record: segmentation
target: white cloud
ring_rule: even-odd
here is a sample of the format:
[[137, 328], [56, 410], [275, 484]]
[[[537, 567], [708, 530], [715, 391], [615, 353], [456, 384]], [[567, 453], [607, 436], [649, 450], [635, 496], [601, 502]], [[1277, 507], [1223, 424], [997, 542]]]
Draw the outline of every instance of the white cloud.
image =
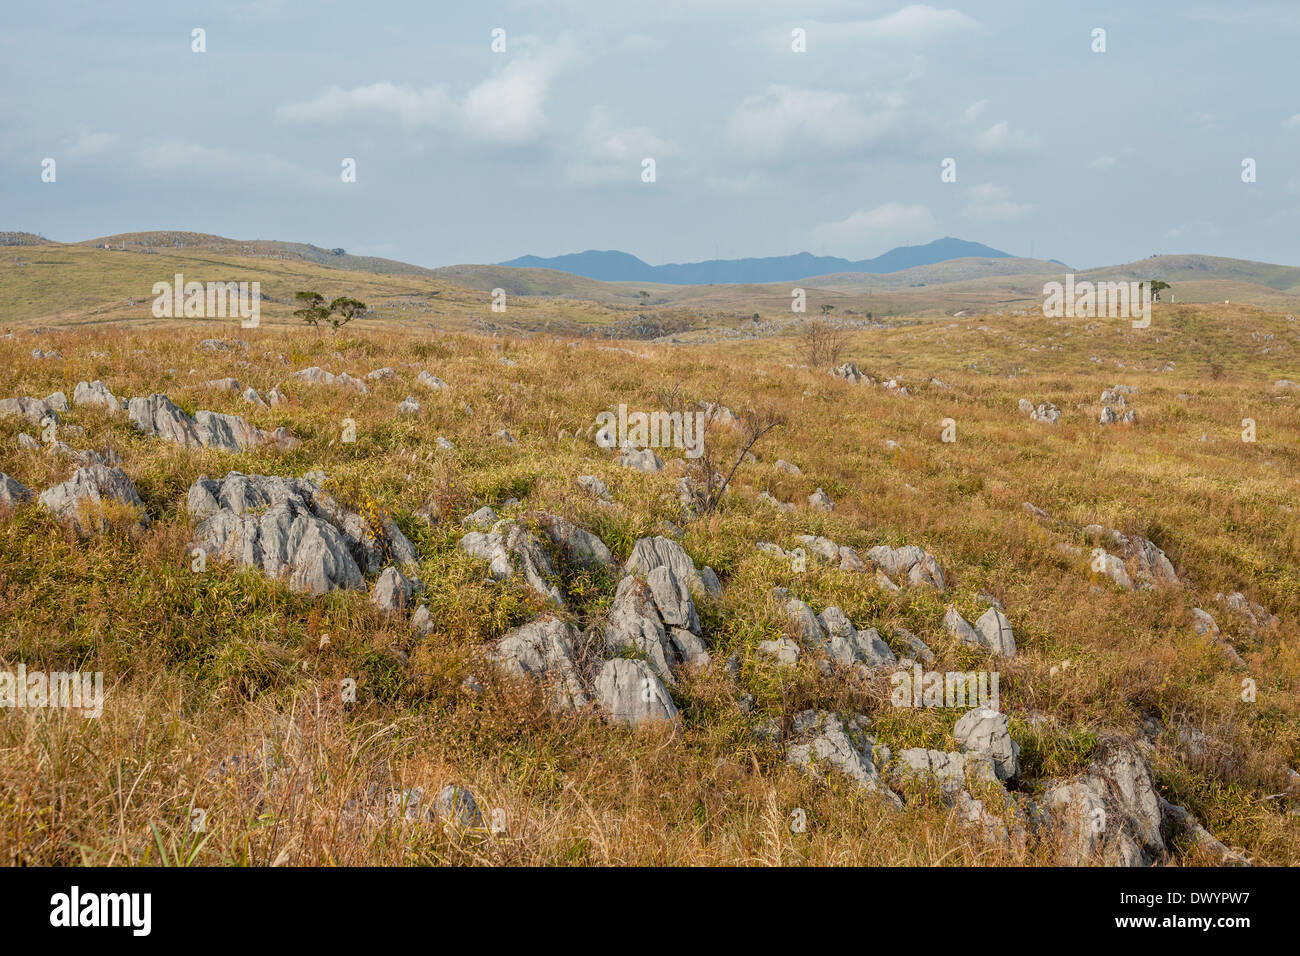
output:
[[615, 182], [621, 180], [632, 182], [639, 181], [642, 159], [649, 157], [658, 161], [680, 155], [680, 151], [675, 144], [658, 136], [646, 126], [616, 127], [611, 123], [607, 109], [598, 105], [592, 111], [581, 138], [582, 150], [581, 158], [566, 169], [566, 176], [571, 182], [586, 183]]
[[[915, 43], [977, 28], [979, 23], [957, 9], [937, 9], [925, 4], [913, 4], [876, 19], [842, 23], [812, 21], [807, 26], [810, 50], [813, 44], [824, 41], [845, 41], [857, 44], [874, 41], [885, 43]], [[789, 44], [789, 34], [786, 30], [785, 43]]]
[[964, 121], [968, 123], [973, 123], [983, 111], [990, 102], [986, 98], [973, 103], [964, 111], [963, 116]]
[[432, 127], [443, 123], [454, 113], [455, 105], [447, 92], [440, 86], [419, 90], [386, 82], [381, 82], [346, 90], [331, 86], [318, 97], [308, 102], [283, 106], [277, 111], [277, 119], [293, 123], [339, 123], [363, 115], [382, 115], [395, 116], [408, 128]]
[[886, 97], [884, 108], [866, 112], [847, 93], [825, 90], [797, 90], [787, 86], [773, 85], [763, 94], [746, 97], [728, 121], [727, 134], [733, 145], [751, 154], [778, 154], [792, 141], [801, 148], [845, 149], [862, 146], [877, 140], [897, 124], [903, 100], [896, 94]]
[[1103, 171], [1108, 169], [1116, 165], [1117, 161], [1114, 157], [1106, 155], [1098, 157], [1091, 161], [1090, 166], [1096, 170]]
[[1300, 112], [1283, 121], [1282, 126], [1287, 129], [1300, 129]]
[[1032, 209], [1032, 204], [1014, 203], [1010, 190], [987, 183], [974, 186], [968, 193], [968, 202], [962, 214], [973, 219], [984, 221], [1006, 221], [1018, 218]]
[[[544, 108], [553, 80], [573, 58], [571, 43], [563, 39], [535, 53], [525, 53], [512, 58], [501, 71], [471, 87], [460, 102], [442, 85], [418, 89], [385, 81], [348, 89], [331, 87], [313, 100], [279, 107], [276, 118], [287, 123], [340, 123], [368, 115], [397, 119], [408, 129], [457, 127], [472, 138], [505, 145], [518, 145], [536, 140], [548, 124]], [[531, 46], [530, 38], [521, 38], [520, 45]]]
[[1021, 131], [1011, 128], [1008, 121], [1002, 121], [991, 126], [975, 138], [974, 144], [976, 149], [985, 152], [997, 152], [1022, 149], [1033, 147], [1036, 143], [1035, 138]]
[[535, 140], [547, 124], [544, 108], [551, 83], [571, 57], [567, 44], [560, 44], [537, 56], [525, 56], [511, 61], [501, 73], [482, 82], [469, 91], [462, 108], [464, 121], [468, 132], [477, 138], [508, 145], [521, 144]]
[[908, 205], [896, 202], [889, 202], [868, 210], [857, 210], [842, 220], [815, 226], [811, 231], [813, 238], [841, 250], [841, 254], [858, 254], [869, 249], [878, 249], [901, 240], [915, 238], [919, 234], [926, 234], [934, 231], [934, 218], [928, 207], [921, 205]]
[[119, 139], [118, 134], [106, 132], [94, 132], [83, 126], [79, 132], [77, 138], [67, 150], [68, 154], [75, 156], [89, 156], [101, 153], [115, 145]]

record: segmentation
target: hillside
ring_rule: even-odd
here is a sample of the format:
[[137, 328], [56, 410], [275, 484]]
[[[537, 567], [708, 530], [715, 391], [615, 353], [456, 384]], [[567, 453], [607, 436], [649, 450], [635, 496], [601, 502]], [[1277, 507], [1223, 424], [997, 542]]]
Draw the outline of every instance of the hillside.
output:
[[[1300, 515], [1300, 389], [1283, 382], [1300, 364], [1296, 318], [1242, 306], [1157, 305], [1151, 330], [1013, 316], [961, 321], [942, 316], [850, 332], [840, 357], [861, 369], [831, 376], [791, 334], [688, 348], [361, 323], [339, 334], [194, 321], [21, 330], [0, 339], [0, 601], [6, 666], [103, 673], [103, 714], [13, 712], [0, 725], [0, 851], [17, 864], [612, 864], [1295, 864], [1300, 862]], [[594, 441], [600, 411], [699, 407], [714, 402], [738, 416], [706, 422], [700, 460], [673, 446], [622, 455]], [[997, 715], [965, 706], [899, 706], [895, 677], [925, 672], [999, 676]], [[147, 257], [65, 247], [40, 251], [111, 275]], [[704, 476], [740, 460], [730, 487], [710, 506]], [[778, 424], [741, 457], [746, 429], [770, 416]], [[1079, 823], [1094, 804], [1107, 808], [1104, 829]], [[1242, 442], [1242, 418], [1257, 422], [1257, 441]], [[1108, 408], [1136, 419], [1101, 425]]]

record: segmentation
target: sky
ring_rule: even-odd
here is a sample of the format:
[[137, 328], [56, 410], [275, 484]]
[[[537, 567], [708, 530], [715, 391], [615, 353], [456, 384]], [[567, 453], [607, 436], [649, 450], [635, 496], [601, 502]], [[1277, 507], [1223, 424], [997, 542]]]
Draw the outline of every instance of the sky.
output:
[[[1300, 1], [1066, 3], [1025, 0], [924, 4], [831, 0], [539, 0], [530, 3], [279, 0], [248, 2], [5, 0], [0, 12], [0, 230], [30, 231], [61, 241], [163, 229], [301, 242], [432, 266], [601, 249], [622, 249], [653, 264], [808, 252], [858, 259], [949, 235], [1086, 269], [1159, 254], [1196, 253], [1300, 265]], [[942, 181], [946, 159], [955, 160], [955, 181]], [[1254, 160], [1255, 182], [1243, 182], [1244, 161]], [[654, 159], [654, 182], [644, 182], [644, 160]], [[355, 182], [343, 181], [347, 159], [355, 160]], [[42, 181], [47, 159], [54, 159], [54, 182]], [[504, 31], [504, 50], [493, 50], [494, 31]]]

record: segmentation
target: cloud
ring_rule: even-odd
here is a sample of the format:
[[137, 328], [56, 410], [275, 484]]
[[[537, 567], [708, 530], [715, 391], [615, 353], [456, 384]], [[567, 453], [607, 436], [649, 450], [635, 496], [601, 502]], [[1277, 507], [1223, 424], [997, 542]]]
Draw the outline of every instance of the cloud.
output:
[[866, 113], [849, 94], [827, 90], [798, 90], [787, 86], [773, 85], [763, 94], [746, 97], [728, 121], [727, 135], [733, 145], [749, 154], [773, 154], [782, 152], [793, 139], [802, 147], [845, 149], [863, 146], [878, 140], [897, 124], [904, 99], [896, 93], [884, 98], [885, 107]]
[[1114, 157], [1106, 155], [1098, 157], [1091, 161], [1090, 166], [1094, 169], [1101, 171], [1106, 170], [1116, 165], [1117, 161]]
[[810, 231], [813, 237], [838, 249], [857, 252], [867, 248], [877, 248], [898, 240], [911, 238], [934, 231], [934, 218], [928, 207], [921, 205], [907, 205], [896, 202], [889, 202], [868, 210], [858, 210], [841, 220], [816, 226]]
[[639, 181], [642, 160], [648, 157], [660, 160], [680, 155], [680, 151], [675, 144], [658, 136], [647, 127], [616, 127], [611, 123], [607, 109], [598, 105], [592, 111], [581, 137], [582, 157], [566, 169], [566, 178], [572, 183], [603, 183], [624, 180], [631, 182]]
[[1287, 129], [1300, 129], [1300, 112], [1283, 121], [1282, 126]]
[[83, 126], [79, 132], [77, 138], [67, 150], [68, 154], [74, 156], [89, 156], [101, 153], [109, 149], [116, 144], [119, 139], [118, 134], [106, 132], [94, 132]]
[[551, 83], [571, 58], [568, 45], [560, 44], [539, 55], [521, 57], [510, 62], [501, 73], [482, 82], [469, 91], [462, 108], [463, 118], [468, 132], [477, 138], [507, 145], [516, 145], [534, 141], [548, 124], [544, 109]]
[[[925, 4], [913, 4], [876, 19], [837, 23], [814, 21], [806, 25], [810, 45], [823, 41], [842, 41], [860, 44], [864, 42], [896, 43], [916, 43], [978, 28], [978, 22], [957, 9], [937, 9]], [[785, 43], [789, 42], [788, 30], [785, 35]]]
[[976, 149], [985, 152], [998, 152], [1030, 148], [1035, 146], [1037, 142], [1035, 138], [1019, 130], [1012, 129], [1008, 121], [1002, 121], [991, 126], [975, 138], [974, 145]]
[[332, 86], [318, 97], [308, 102], [283, 106], [277, 110], [277, 119], [292, 123], [342, 123], [358, 116], [380, 115], [397, 117], [408, 128], [432, 127], [441, 124], [454, 114], [455, 104], [442, 86], [418, 90], [385, 82], [380, 82], [347, 90]]
[[[407, 129], [459, 129], [473, 139], [504, 145], [519, 145], [536, 140], [548, 125], [544, 107], [553, 81], [573, 58], [571, 43], [563, 39], [535, 53], [525, 53], [512, 58], [501, 71], [471, 87], [460, 102], [442, 85], [419, 89], [383, 81], [350, 89], [331, 87], [313, 100], [281, 106], [276, 113], [278, 121], [298, 124], [347, 122], [366, 116], [398, 119]], [[528, 38], [520, 38], [521, 45], [530, 46]]]
[[962, 214], [973, 219], [984, 221], [1006, 221], [1018, 218], [1032, 209], [1033, 205], [1013, 202], [1010, 190], [987, 183], [974, 186], [968, 193], [968, 202]]
[[971, 104], [963, 113], [963, 120], [968, 123], [973, 123], [983, 111], [990, 101], [986, 99], [982, 99]]

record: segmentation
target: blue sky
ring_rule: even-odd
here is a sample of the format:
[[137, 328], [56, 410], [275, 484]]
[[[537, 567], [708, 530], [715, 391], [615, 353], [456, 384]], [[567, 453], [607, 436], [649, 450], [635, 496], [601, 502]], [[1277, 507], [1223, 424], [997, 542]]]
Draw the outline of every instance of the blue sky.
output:
[[[72, 2], [7, 0], [0, 15], [0, 226], [72, 241], [121, 232], [172, 229], [308, 242], [433, 266], [616, 247], [654, 263], [810, 252], [859, 258], [949, 234], [1086, 268], [1161, 253], [1195, 252], [1300, 265], [1300, 2], [1047, 3], [1024, 0], [927, 4], [714, 0], [482, 2]], [[1242, 183], [1240, 165], [1247, 156], [1257, 163], [1257, 182]], [[955, 158], [957, 182], [940, 182], [940, 163]], [[341, 182], [341, 161], [357, 160], [357, 182]], [[57, 182], [41, 182], [41, 162], [56, 160]], [[206, 53], [190, 51], [195, 27], [206, 30]], [[656, 182], [641, 182], [645, 157], [656, 159]], [[806, 53], [790, 49], [795, 28], [806, 30]], [[495, 28], [506, 30], [506, 52], [490, 49]], [[1106, 53], [1091, 51], [1097, 27], [1106, 29]]]

